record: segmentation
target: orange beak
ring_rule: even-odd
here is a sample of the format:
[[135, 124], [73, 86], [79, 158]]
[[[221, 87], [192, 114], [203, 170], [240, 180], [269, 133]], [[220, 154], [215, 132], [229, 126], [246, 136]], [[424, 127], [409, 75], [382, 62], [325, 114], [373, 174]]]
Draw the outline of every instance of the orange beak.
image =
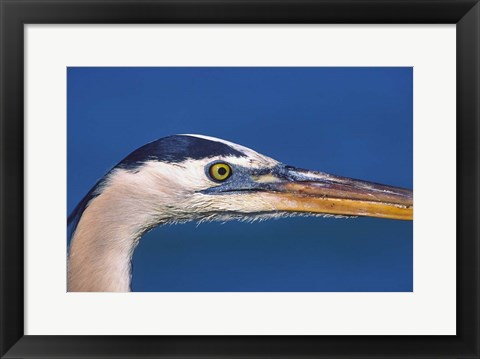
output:
[[413, 194], [411, 190], [326, 174], [321, 172], [308, 171], [286, 166], [281, 173], [271, 173], [267, 176], [259, 176], [253, 179], [261, 190], [256, 194], [264, 201], [277, 211], [317, 213], [348, 216], [365, 216], [403, 220], [413, 220]]

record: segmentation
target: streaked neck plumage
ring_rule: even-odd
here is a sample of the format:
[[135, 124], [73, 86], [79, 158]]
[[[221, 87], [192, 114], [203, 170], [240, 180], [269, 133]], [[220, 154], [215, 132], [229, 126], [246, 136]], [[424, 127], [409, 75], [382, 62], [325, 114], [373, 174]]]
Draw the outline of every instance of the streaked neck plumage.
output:
[[121, 172], [112, 177], [117, 179], [106, 185], [100, 194], [90, 201], [83, 213], [77, 225], [71, 241], [68, 263], [68, 291], [79, 292], [123, 292], [130, 291], [131, 275], [131, 261], [134, 250], [142, 234], [154, 225], [161, 223], [160, 219], [153, 216], [158, 206], [147, 191], [141, 191], [126, 178], [133, 176], [125, 172]]
[[68, 292], [123, 292], [130, 291], [131, 273], [131, 259], [140, 235], [133, 234], [125, 227], [108, 224], [95, 220], [96, 213], [105, 205], [100, 196], [86, 209], [78, 225], [71, 243], [68, 265]]

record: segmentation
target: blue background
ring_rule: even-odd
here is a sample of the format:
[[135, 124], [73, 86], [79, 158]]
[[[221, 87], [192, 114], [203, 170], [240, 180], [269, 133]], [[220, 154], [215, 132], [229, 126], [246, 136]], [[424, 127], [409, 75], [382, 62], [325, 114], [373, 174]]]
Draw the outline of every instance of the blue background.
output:
[[[222, 138], [244, 145], [290, 165], [403, 187], [412, 188], [413, 130], [413, 73], [412, 68], [68, 68], [68, 209], [69, 213], [100, 177], [131, 151], [152, 140], [172, 134], [197, 133]], [[319, 218], [288, 218], [251, 224], [238, 222], [190, 224], [159, 227], [143, 237], [134, 255], [132, 290], [141, 291], [413, 291], [413, 223], [375, 218], [337, 219]]]

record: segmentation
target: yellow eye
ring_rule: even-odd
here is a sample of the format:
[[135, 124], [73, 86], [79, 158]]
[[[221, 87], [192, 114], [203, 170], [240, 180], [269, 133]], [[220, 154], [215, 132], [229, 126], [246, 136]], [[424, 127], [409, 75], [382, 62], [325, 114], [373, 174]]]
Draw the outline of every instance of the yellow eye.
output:
[[228, 164], [224, 163], [215, 163], [210, 167], [209, 172], [210, 176], [215, 180], [219, 181], [223, 181], [227, 179], [231, 175], [232, 171], [230, 166]]

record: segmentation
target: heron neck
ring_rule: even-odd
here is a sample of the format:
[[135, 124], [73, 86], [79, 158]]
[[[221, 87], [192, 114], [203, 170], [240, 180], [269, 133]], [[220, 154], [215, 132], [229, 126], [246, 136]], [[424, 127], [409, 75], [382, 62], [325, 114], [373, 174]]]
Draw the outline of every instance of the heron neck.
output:
[[132, 200], [130, 196], [119, 195], [119, 189], [107, 190], [92, 200], [81, 216], [71, 242], [68, 261], [68, 291], [77, 292], [129, 292], [131, 287], [131, 260], [136, 246], [141, 236], [151, 225], [151, 220], [145, 214], [144, 202]]

